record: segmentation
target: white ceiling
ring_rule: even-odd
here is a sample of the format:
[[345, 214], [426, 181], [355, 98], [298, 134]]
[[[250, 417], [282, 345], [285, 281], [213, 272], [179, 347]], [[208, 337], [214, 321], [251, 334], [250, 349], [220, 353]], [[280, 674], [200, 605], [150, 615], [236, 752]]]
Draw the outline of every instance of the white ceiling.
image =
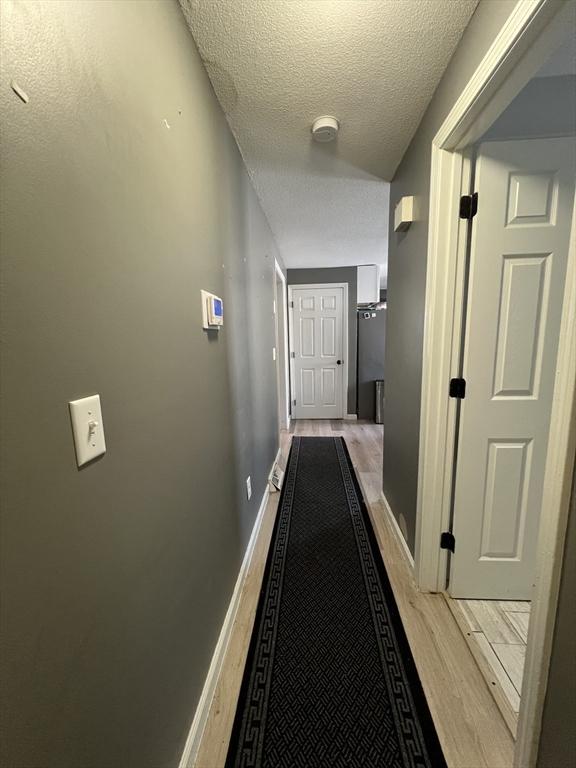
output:
[[[287, 267], [315, 267], [379, 263], [384, 267], [384, 285], [387, 245], [389, 184], [463, 32], [479, 0], [179, 0], [215, 90], [238, 143]], [[316, 117], [327, 114], [337, 116], [342, 126], [336, 142], [322, 145], [312, 141], [309, 127]]]

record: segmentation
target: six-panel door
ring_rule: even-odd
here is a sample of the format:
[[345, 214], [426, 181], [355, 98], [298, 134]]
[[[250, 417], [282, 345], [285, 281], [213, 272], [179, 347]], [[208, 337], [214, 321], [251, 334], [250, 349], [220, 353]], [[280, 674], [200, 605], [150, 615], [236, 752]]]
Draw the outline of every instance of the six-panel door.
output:
[[574, 199], [575, 145], [571, 138], [485, 143], [480, 148], [475, 171], [479, 205], [472, 227], [467, 318], [463, 370], [467, 385], [461, 408], [455, 481], [454, 518], [455, 552], [451, 562], [450, 593], [456, 597], [494, 599], [530, 599], [533, 585], [551, 407], [557, 359], [558, 340]]
[[297, 403], [291, 407], [294, 418], [343, 418], [343, 412], [343, 297], [344, 289], [340, 287], [312, 288], [292, 288], [293, 311], [292, 338], [293, 362], [293, 399]]

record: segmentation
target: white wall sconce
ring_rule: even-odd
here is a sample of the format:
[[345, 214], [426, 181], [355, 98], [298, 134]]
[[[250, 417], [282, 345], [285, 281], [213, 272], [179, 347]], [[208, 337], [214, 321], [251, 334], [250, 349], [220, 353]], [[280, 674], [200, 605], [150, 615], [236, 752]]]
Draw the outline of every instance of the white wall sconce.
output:
[[394, 223], [394, 230], [397, 232], [406, 231], [414, 220], [414, 204], [415, 198], [412, 196], [401, 197], [395, 208]]

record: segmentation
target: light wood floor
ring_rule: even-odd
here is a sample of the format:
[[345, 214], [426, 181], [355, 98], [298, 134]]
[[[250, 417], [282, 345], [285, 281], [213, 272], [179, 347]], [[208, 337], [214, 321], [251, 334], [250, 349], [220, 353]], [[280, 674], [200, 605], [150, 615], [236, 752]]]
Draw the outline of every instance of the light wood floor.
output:
[[446, 598], [450, 608], [464, 633], [471, 650], [488, 684], [490, 690], [511, 732], [515, 736], [517, 726], [531, 602], [525, 601], [469, 600]]
[[[300, 435], [342, 435], [345, 439], [368, 506], [379, 544], [421, 680], [449, 768], [508, 768], [512, 765], [514, 744], [512, 737], [452, 613], [442, 594], [423, 594], [416, 590], [411, 569], [393, 528], [388, 519], [381, 493], [382, 427], [371, 423], [348, 421], [302, 421], [293, 422], [292, 433]], [[241, 598], [241, 602], [208, 717], [195, 764], [196, 768], [223, 768], [225, 760], [267, 553], [278, 502], [278, 493], [269, 502]], [[291, 439], [291, 434], [283, 433], [281, 437], [282, 456], [285, 463]]]

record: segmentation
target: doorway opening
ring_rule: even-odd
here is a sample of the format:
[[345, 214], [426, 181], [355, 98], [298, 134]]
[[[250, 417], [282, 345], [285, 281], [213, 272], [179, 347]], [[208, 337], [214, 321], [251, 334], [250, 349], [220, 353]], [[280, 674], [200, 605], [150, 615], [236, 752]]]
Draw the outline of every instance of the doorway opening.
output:
[[[517, 736], [515, 765], [530, 768], [535, 764], [557, 597], [574, 457], [573, 395], [576, 377], [574, 312], [576, 257], [574, 250], [574, 127], [545, 125], [541, 117], [552, 116], [533, 96], [538, 89], [549, 97], [555, 89], [536, 83], [539, 77], [574, 77], [576, 73], [559, 74], [549, 57], [562, 46], [570, 21], [567, 8], [544, 0], [537, 4], [519, 4], [433, 141], [428, 265], [415, 572], [420, 590], [444, 593], [511, 731]], [[537, 120], [519, 116], [527, 105], [538, 110]], [[573, 122], [573, 94], [566, 106]], [[526, 126], [539, 126], [537, 135], [526, 133]]]
[[[563, 300], [573, 215], [576, 150], [572, 98], [565, 99], [564, 87], [574, 90], [576, 75], [554, 75], [561, 83], [541, 83], [537, 74], [474, 148], [473, 189], [477, 196], [477, 214], [469, 220], [470, 236], [467, 243], [460, 379], [467, 384], [462, 398], [457, 397], [456, 446], [453, 468], [452, 531], [454, 545], [448, 561], [447, 588], [449, 606], [458, 621], [513, 735], [517, 727], [533, 585], [535, 580], [537, 544]], [[565, 132], [572, 135], [560, 137], [507, 138], [524, 134], [536, 122], [526, 118], [526, 110], [538, 110], [551, 118], [549, 125], [540, 124], [540, 134]], [[558, 95], [553, 111], [544, 102]]]

